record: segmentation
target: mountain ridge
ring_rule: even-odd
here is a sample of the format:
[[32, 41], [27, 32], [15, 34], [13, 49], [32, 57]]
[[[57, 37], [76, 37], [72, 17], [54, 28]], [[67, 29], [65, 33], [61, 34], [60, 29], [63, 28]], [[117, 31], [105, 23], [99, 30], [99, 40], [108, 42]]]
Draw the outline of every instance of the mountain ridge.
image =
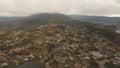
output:
[[94, 16], [80, 15], [68, 15], [71, 17], [76, 20], [86, 21], [91, 22], [103, 23], [107, 23], [110, 24], [108, 23], [113, 24], [120, 24], [119, 21], [120, 23], [120, 17], [113, 17], [99, 16]]
[[58, 13], [40, 13], [36, 14], [33, 14], [29, 16], [19, 17], [20, 16], [12, 17], [2, 17], [1, 15], [0, 20], [0, 22], [1, 24], [6, 23], [10, 22], [8, 23], [16, 22], [20, 21], [20, 22], [24, 20], [27, 21], [27, 18], [29, 20], [35, 18], [46, 18], [46, 19], [54, 17], [55, 18], [60, 18], [58, 19], [63, 18], [67, 19], [66, 18], [82, 21], [83, 21], [87, 22], [85, 21], [90, 22], [104, 23], [106, 23], [110, 24], [108, 23], [113, 24], [120, 24], [119, 21], [120, 23], [120, 17], [114, 17], [100, 16], [95, 16], [81, 15], [76, 14], [70, 15]]

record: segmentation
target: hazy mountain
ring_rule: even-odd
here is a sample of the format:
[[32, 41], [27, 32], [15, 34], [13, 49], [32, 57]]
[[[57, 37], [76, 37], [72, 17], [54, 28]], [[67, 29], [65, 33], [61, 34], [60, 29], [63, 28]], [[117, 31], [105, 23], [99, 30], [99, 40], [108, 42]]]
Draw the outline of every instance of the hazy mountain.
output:
[[32, 15], [19, 22], [20, 24], [27, 25], [32, 25], [39, 24], [52, 23], [64, 23], [67, 22], [65, 23], [72, 22], [73, 21], [71, 17], [70, 19], [70, 17], [63, 14], [57, 13], [40, 13], [42, 14], [38, 14]]
[[35, 23], [33, 24], [37, 24], [49, 22], [53, 21], [51, 22], [55, 21], [53, 22], [58, 22], [62, 21], [67, 22], [68, 20], [68, 22], [73, 20], [71, 19], [79, 20], [80, 21], [95, 22], [102, 23], [106, 23], [119, 24], [120, 20], [120, 17], [112, 17], [98, 16], [94, 16], [80, 15], [66, 15], [58, 13], [39, 13], [41, 14], [36, 14], [26, 17], [0, 17], [0, 23], [11, 22], [20, 22], [25, 24], [29, 24], [27, 23], [28, 21], [30, 25], [31, 24]]
[[119, 24], [120, 22], [120, 17], [111, 17], [97, 16], [92, 16], [78, 15], [70, 15], [70, 17], [72, 17], [74, 19], [84, 21], [94, 22], [103, 23], [108, 23], [117, 24], [115, 23]]
[[17, 21], [25, 18], [26, 17], [0, 17], [0, 23], [9, 22]]

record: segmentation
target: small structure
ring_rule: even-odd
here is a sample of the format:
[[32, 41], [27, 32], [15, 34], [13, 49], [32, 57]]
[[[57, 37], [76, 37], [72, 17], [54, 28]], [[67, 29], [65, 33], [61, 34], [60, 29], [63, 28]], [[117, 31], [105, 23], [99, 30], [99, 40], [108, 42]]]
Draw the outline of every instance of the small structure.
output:
[[8, 63], [2, 63], [0, 66], [1, 67], [9, 66], [8, 65]]
[[103, 55], [98, 52], [92, 51], [91, 50], [90, 55], [91, 53], [94, 59], [99, 59], [103, 57]]
[[97, 62], [99, 66], [99, 68], [107, 68], [105, 66], [105, 62], [103, 61], [99, 61]]

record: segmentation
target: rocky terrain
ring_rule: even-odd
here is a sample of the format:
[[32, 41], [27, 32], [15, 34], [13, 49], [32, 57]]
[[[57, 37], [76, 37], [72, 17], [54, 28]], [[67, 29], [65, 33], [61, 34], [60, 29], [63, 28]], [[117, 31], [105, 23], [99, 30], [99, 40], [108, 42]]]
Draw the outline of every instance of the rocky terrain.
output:
[[[21, 27], [16, 29], [10, 30], [3, 35], [0, 35], [0, 68], [27, 68], [22, 64], [26, 64], [31, 62], [36, 63], [37, 63], [37, 66], [41, 68], [120, 68], [120, 47], [119, 41], [120, 35], [111, 30], [107, 28], [107, 29], [100, 24], [99, 25], [91, 23], [91, 25], [89, 24], [86, 25], [86, 23], [75, 21], [70, 18], [67, 18], [67, 20], [60, 18], [62, 19], [58, 20], [54, 19], [54, 14], [52, 17], [52, 20], [49, 16], [48, 18], [44, 20], [40, 20], [40, 23], [43, 22], [48, 22], [48, 21], [44, 21], [47, 20], [49, 17], [49, 22], [49, 23], [44, 24], [39, 24], [39, 21], [34, 24], [33, 25], [34, 22], [28, 26], [29, 25], [24, 24], [24, 27]], [[23, 21], [27, 23], [28, 24], [29, 23], [28, 19]], [[36, 16], [35, 15], [35, 19], [30, 19], [30, 21], [32, 20], [36, 20]], [[56, 19], [59, 19], [59, 15], [58, 18]], [[65, 18], [65, 16], [62, 17]], [[106, 36], [108, 35], [109, 33], [109, 36]], [[112, 37], [110, 37], [111, 34]], [[20, 66], [23, 65], [23, 67]], [[66, 22], [68, 23], [63, 23]]]

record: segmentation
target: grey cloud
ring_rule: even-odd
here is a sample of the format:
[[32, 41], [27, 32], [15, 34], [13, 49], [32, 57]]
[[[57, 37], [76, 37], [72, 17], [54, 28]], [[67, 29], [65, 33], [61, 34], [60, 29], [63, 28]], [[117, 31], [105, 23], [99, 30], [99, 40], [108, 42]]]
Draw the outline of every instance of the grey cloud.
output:
[[115, 2], [120, 4], [120, 0], [115, 0]]
[[115, 16], [120, 15], [120, 3], [119, 5], [120, 1], [118, 0], [0, 0], [0, 15], [5, 16], [13, 16], [26, 15], [30, 15], [35, 13], [50, 12], [58, 12], [68, 14], [75, 14], [90, 15], [98, 15], [111, 16]]

